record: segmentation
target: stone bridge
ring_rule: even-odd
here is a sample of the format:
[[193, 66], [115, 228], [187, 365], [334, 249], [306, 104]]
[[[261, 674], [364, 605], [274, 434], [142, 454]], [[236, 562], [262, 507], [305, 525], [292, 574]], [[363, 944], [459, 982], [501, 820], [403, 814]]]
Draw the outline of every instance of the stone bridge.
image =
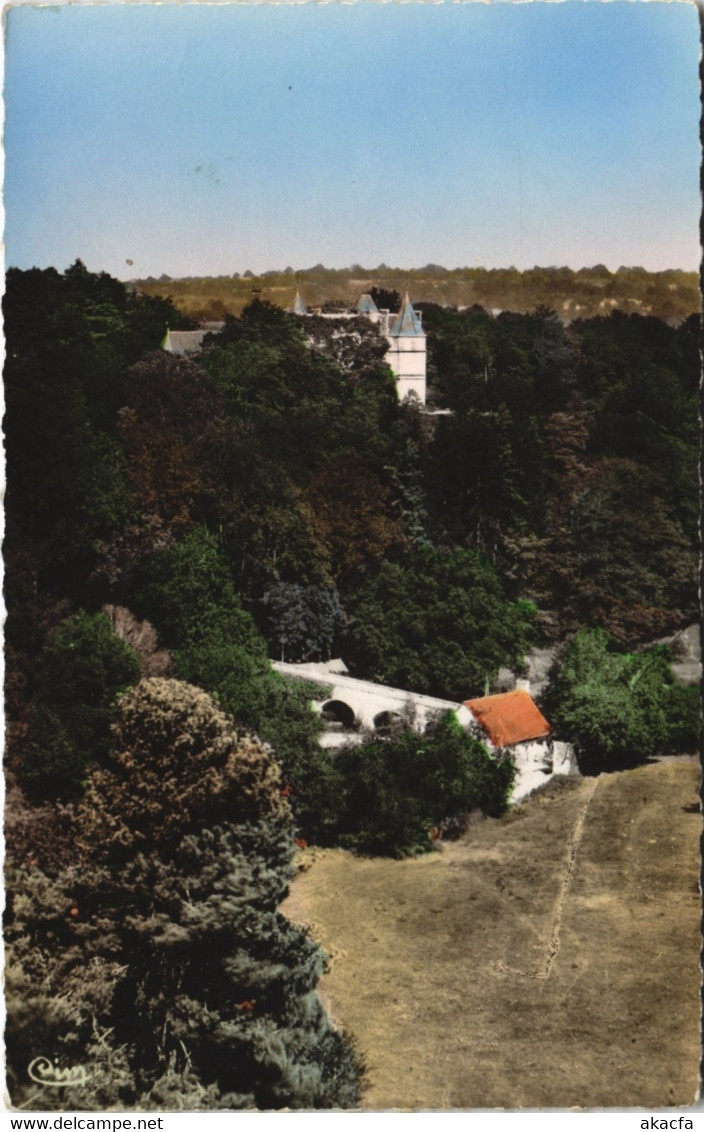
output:
[[322, 715], [326, 728], [321, 737], [322, 746], [331, 747], [352, 741], [363, 729], [383, 730], [396, 719], [408, 718], [414, 728], [421, 733], [434, 715], [454, 711], [465, 726], [471, 721], [471, 715], [464, 705], [400, 689], [356, 679], [349, 676], [343, 661], [335, 660], [329, 662], [292, 664], [283, 662], [272, 662], [272, 667], [282, 675], [317, 684], [324, 694], [312, 701], [313, 709]]
[[[319, 740], [324, 748], [334, 748], [350, 742], [360, 742], [368, 730], [384, 732], [395, 719], [404, 719], [421, 733], [433, 716], [453, 711], [462, 725], [468, 728], [489, 752], [495, 749], [489, 737], [479, 726], [473, 714], [465, 705], [350, 677], [343, 661], [333, 660], [328, 662], [291, 664], [283, 662], [271, 662], [274, 669], [283, 675], [314, 684], [320, 689], [319, 695], [311, 700], [313, 708], [323, 719], [325, 728]], [[542, 738], [513, 742], [510, 747], [517, 771], [511, 799], [512, 804], [521, 801], [556, 774], [563, 775], [578, 772], [573, 750], [568, 743], [555, 741], [548, 735]]]

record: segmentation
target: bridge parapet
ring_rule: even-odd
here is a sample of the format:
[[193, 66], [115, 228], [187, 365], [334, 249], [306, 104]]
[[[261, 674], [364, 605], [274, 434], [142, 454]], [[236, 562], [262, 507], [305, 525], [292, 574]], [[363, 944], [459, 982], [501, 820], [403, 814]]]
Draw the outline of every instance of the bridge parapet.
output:
[[[469, 714], [462, 704], [357, 679], [347, 675], [343, 662], [293, 664], [272, 661], [273, 668], [282, 675], [311, 682], [325, 688], [328, 694], [324, 699], [316, 698], [313, 702], [313, 708], [330, 722], [342, 724], [342, 731], [349, 732], [358, 729], [379, 729], [385, 727], [395, 718], [408, 719], [416, 730], [422, 732], [434, 715], [453, 711], [461, 717], [465, 714], [469, 723]], [[345, 738], [326, 745], [335, 745], [350, 738], [348, 733]]]

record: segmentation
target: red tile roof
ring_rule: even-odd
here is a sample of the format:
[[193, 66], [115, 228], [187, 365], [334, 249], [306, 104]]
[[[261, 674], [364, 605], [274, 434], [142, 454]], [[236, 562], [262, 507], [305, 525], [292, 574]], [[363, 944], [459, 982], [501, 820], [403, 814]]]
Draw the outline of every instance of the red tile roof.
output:
[[495, 747], [505, 747], [532, 740], [547, 737], [551, 731], [550, 726], [537, 707], [528, 692], [522, 689], [506, 693], [488, 696], [466, 701], [465, 705], [472, 713]]

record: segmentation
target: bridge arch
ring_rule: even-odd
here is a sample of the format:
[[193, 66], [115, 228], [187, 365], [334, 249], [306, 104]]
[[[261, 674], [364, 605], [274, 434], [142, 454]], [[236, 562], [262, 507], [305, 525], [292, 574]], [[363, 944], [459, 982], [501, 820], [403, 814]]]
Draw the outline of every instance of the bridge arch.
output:
[[333, 699], [324, 702], [321, 708], [321, 715], [324, 721], [342, 724], [343, 729], [350, 729], [355, 726], [356, 718], [354, 710], [344, 701], [337, 699]]
[[375, 730], [380, 731], [388, 730], [394, 724], [402, 721], [402, 716], [400, 712], [389, 710], [384, 710], [373, 716], [373, 725]]

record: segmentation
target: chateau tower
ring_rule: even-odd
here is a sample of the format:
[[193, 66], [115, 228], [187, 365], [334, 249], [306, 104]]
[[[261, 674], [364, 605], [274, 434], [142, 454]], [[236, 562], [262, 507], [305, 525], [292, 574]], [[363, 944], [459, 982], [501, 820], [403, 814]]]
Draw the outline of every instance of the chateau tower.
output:
[[413, 392], [424, 405], [426, 400], [426, 364], [427, 360], [426, 335], [423, 330], [420, 317], [415, 311], [406, 292], [401, 311], [395, 319], [391, 315], [388, 328], [385, 332], [390, 347], [385, 358], [397, 378], [399, 400], [403, 400], [408, 393]]
[[[371, 295], [364, 293], [359, 299], [354, 309], [344, 311], [322, 312], [316, 309], [317, 316], [334, 320], [349, 319], [362, 315], [377, 325], [381, 334], [386, 338], [388, 345], [385, 360], [396, 377], [400, 402], [409, 393], [414, 393], [422, 404], [426, 404], [426, 335], [422, 327], [420, 314], [415, 312], [407, 292], [399, 314], [395, 315], [386, 310], [379, 310]], [[309, 312], [299, 290], [297, 290], [293, 306], [289, 310], [294, 314], [305, 317]]]

